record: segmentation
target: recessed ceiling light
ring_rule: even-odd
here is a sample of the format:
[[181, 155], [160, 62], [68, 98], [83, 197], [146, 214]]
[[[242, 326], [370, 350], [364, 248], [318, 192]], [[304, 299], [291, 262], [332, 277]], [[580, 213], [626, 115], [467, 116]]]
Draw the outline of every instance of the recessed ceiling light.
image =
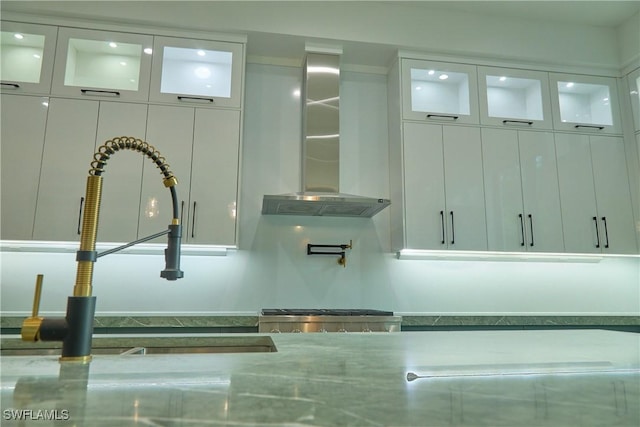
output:
[[197, 53], [198, 56], [205, 56], [205, 54], [206, 54], [204, 50], [198, 50]]
[[435, 72], [434, 70], [429, 70], [428, 73], [428, 75], [432, 75], [436, 73]]
[[148, 55], [152, 54], [152, 50], [153, 52], [152, 48], [145, 48], [144, 51], [145, 54], [150, 54]]
[[439, 77], [440, 80], [445, 80], [449, 78], [450, 77], [446, 74], [441, 74]]
[[503, 82], [508, 78], [505, 76], [501, 76], [499, 79], [499, 81]]
[[568, 82], [567, 84], [566, 82], [566, 87], [569, 88], [573, 87], [574, 85], [574, 83], [572, 82]]
[[112, 48], [116, 48], [118, 46], [117, 43], [113, 42], [109, 42], [109, 46]]
[[14, 38], [19, 39], [17, 40], [21, 40], [25, 37], [23, 35], [19, 33], [15, 33], [14, 36]]

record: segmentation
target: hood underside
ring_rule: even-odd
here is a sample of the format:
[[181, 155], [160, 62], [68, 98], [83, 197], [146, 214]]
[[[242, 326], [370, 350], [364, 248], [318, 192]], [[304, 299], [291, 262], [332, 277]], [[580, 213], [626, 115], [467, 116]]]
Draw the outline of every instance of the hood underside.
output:
[[297, 193], [278, 195], [265, 195], [263, 199], [262, 214], [287, 215], [322, 216], [347, 217], [363, 217], [367, 218], [371, 217], [389, 205], [390, 201], [387, 199], [379, 199], [339, 193], [301, 192]]
[[340, 137], [339, 108], [340, 102], [339, 87], [340, 83], [339, 56], [334, 54], [320, 53], [308, 53], [303, 70], [303, 85], [300, 96], [303, 101], [302, 112], [303, 145], [302, 150], [302, 192], [277, 195], [265, 195], [263, 199], [262, 214], [280, 215], [327, 216], [342, 217], [371, 217], [391, 204], [388, 199], [376, 198], [339, 193], [339, 177]]

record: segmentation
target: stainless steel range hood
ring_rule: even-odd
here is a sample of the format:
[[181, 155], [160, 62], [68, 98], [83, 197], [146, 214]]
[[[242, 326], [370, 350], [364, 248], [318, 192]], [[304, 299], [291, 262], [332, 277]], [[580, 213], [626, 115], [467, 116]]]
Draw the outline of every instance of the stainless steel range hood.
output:
[[262, 214], [320, 216], [359, 217], [371, 217], [391, 204], [388, 199], [366, 197], [340, 193], [339, 188], [340, 135], [339, 112], [339, 81], [340, 75], [339, 56], [335, 54], [309, 52], [306, 57], [303, 72], [303, 88], [301, 92], [303, 107], [302, 192], [278, 195], [265, 195], [263, 199]]

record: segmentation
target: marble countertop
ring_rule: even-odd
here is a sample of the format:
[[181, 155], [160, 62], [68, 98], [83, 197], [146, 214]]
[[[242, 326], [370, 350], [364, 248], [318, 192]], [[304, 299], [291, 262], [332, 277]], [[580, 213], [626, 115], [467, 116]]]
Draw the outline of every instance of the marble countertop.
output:
[[[2, 426], [207, 426], [408, 426], [481, 425], [504, 426], [640, 426], [640, 334], [597, 330], [546, 330], [542, 331], [441, 331], [398, 333], [302, 334], [234, 334], [235, 339], [255, 340], [271, 337], [278, 351], [269, 353], [145, 355], [94, 355], [91, 364], [58, 363], [58, 356], [4, 356], [0, 357]], [[226, 335], [145, 337], [171, 346], [178, 339], [200, 345], [230, 338]], [[117, 337], [131, 344], [141, 343], [138, 337]], [[408, 381], [409, 372], [422, 377]], [[45, 421], [46, 417], [57, 417], [58, 421]]]

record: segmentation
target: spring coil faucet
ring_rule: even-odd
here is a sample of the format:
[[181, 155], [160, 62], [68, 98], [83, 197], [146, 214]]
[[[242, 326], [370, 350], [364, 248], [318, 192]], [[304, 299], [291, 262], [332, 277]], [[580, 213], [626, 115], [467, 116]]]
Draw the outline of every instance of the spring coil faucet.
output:
[[[96, 297], [92, 295], [93, 266], [98, 257], [113, 253], [130, 246], [168, 234], [168, 245], [165, 251], [165, 268], [159, 276], [168, 280], [177, 280], [185, 275], [180, 269], [181, 226], [179, 218], [179, 208], [176, 190], [177, 181], [163, 156], [151, 145], [139, 139], [131, 137], [117, 137], [105, 142], [94, 155], [87, 179], [85, 204], [80, 241], [80, 247], [76, 255], [77, 267], [76, 280], [72, 296], [68, 297], [66, 318], [43, 318], [38, 316], [40, 298], [43, 278], [38, 274], [32, 315], [23, 322], [21, 336], [24, 341], [63, 341], [60, 362], [73, 361], [86, 363], [91, 360], [91, 346]], [[152, 160], [161, 171], [164, 185], [170, 190], [172, 199], [173, 217], [167, 230], [155, 234], [98, 254], [95, 249], [102, 188], [102, 173], [107, 162], [113, 154], [122, 150], [132, 150], [141, 153]]]

